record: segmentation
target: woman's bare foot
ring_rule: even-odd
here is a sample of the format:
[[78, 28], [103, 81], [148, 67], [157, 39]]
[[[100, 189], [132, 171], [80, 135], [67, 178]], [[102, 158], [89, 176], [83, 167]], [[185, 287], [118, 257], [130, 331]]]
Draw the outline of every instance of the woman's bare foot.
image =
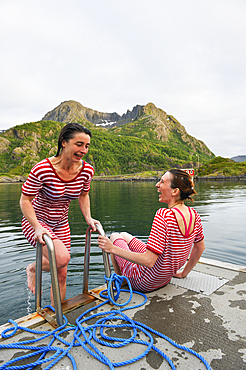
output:
[[33, 294], [35, 294], [35, 265], [36, 264], [32, 263], [28, 265], [26, 269], [27, 279], [28, 288], [30, 289]]

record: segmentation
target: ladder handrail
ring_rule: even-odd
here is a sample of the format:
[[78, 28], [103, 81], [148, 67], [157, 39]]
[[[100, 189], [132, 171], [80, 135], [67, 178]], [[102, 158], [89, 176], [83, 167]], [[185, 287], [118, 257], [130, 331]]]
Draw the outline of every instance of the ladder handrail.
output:
[[[91, 238], [91, 227], [90, 225], [87, 229], [86, 234], [85, 248], [84, 259], [84, 264], [83, 285], [83, 293], [88, 293], [88, 289], [89, 271], [90, 256]], [[105, 274], [108, 279], [111, 275], [111, 271], [109, 259], [109, 254], [103, 250], [102, 250], [105, 273]], [[102, 226], [99, 224], [95, 224], [97, 230], [100, 235], [104, 236], [106, 235], [104, 231]], [[111, 284], [110, 291], [111, 294], [112, 300], [114, 296], [113, 291], [113, 287]]]
[[[49, 262], [50, 268], [52, 288], [55, 308], [56, 317], [57, 325], [60, 326], [63, 324], [63, 317], [61, 301], [59, 285], [57, 270], [56, 262], [55, 251], [54, 245], [52, 240], [47, 234], [43, 234], [43, 238], [46, 244], [48, 251]], [[41, 299], [42, 277], [42, 244], [37, 241], [36, 252], [36, 263], [35, 286], [35, 310], [37, 311], [41, 309]]]
[[[51, 281], [53, 294], [57, 325], [60, 327], [63, 323], [63, 317], [62, 308], [59, 285], [56, 262], [55, 251], [54, 245], [52, 240], [47, 234], [43, 234], [43, 238], [46, 244], [48, 250], [49, 264], [50, 265]], [[35, 310], [40, 312], [41, 308], [41, 301], [42, 279], [42, 244], [37, 241], [36, 252], [36, 263], [35, 286]], [[89, 266], [90, 260], [91, 232], [91, 226], [88, 226], [86, 233], [86, 237], [84, 259], [84, 265], [83, 288], [83, 293], [88, 293]], [[109, 255], [106, 251], [102, 251], [106, 278], [110, 278], [111, 272], [109, 259]], [[105, 232], [100, 224], [96, 224], [96, 229], [100, 235], [105, 236]], [[114, 296], [113, 291], [113, 287], [111, 284], [110, 291], [112, 300]]]

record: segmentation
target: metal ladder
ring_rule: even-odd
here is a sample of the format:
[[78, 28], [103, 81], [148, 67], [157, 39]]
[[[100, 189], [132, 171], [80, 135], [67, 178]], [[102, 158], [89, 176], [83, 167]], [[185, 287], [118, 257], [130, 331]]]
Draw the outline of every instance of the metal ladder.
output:
[[[56, 320], [43, 309], [41, 307], [41, 299], [42, 277], [42, 244], [37, 241], [36, 254], [36, 264], [35, 287], [35, 310], [50, 323], [53, 327], [60, 327], [63, 323], [63, 317], [58, 278], [54, 245], [52, 239], [46, 234], [44, 234], [43, 237], [47, 247], [49, 259], [51, 278], [56, 317]], [[91, 226], [87, 227], [86, 235], [84, 261], [83, 288], [83, 293], [88, 294], [89, 267], [90, 259], [91, 233]], [[103, 255], [103, 259], [106, 277], [109, 278], [111, 274], [110, 264], [109, 259], [109, 254], [102, 250]], [[105, 236], [105, 233], [101, 225], [96, 224], [96, 228], [99, 234]], [[113, 290], [113, 285], [110, 288], [111, 297], [114, 297]]]

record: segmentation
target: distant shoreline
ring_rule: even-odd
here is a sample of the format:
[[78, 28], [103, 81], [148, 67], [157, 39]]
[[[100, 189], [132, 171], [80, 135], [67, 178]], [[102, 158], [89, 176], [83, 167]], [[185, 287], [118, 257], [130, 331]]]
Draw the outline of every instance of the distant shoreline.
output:
[[[157, 181], [159, 180], [162, 173], [161, 171], [160, 174], [155, 176], [133, 175], [127, 175], [95, 176], [93, 177], [93, 181], [106, 181], [113, 182], [126, 181], [137, 182], [144, 181], [142, 182], [151, 181]], [[241, 174], [243, 175], [233, 176], [204, 176], [199, 177], [195, 176], [194, 179], [196, 181], [203, 180], [207, 181], [211, 181], [236, 180], [246, 181], [246, 174]], [[25, 176], [15, 176], [11, 178], [7, 176], [0, 176], [0, 183], [22, 183], [26, 181], [27, 177]]]
[[[95, 181], [133, 181], [131, 182], [138, 181], [157, 181], [159, 180], [161, 175], [159, 176], [151, 176], [147, 177], [139, 176], [130, 176], [118, 175], [116, 176], [94, 176], [93, 179]], [[241, 174], [243, 175], [233, 176], [215, 176], [199, 177], [195, 176], [194, 179], [195, 181], [204, 180], [209, 180], [207, 181], [216, 180], [242, 180], [246, 181], [246, 174]]]

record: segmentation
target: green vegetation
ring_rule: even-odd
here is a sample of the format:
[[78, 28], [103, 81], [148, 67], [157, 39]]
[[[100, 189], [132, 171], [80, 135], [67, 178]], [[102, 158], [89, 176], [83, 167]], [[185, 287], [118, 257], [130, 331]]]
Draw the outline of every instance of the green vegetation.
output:
[[[143, 131], [147, 134], [140, 137], [129, 135], [118, 134], [119, 128], [108, 130], [94, 125], [87, 122], [82, 123], [92, 130], [92, 137], [90, 149], [88, 154], [84, 159], [94, 166], [96, 175], [112, 175], [143, 172], [144, 171], [152, 171], [165, 170], [171, 167], [192, 167], [196, 163], [197, 158], [190, 145], [180, 140], [179, 135], [173, 134], [168, 142], [161, 141], [154, 136], [152, 131], [147, 129], [141, 120], [137, 122], [138, 128], [137, 132], [141, 133], [141, 124], [143, 124]], [[39, 121], [16, 126], [0, 135], [9, 141], [8, 149], [0, 151], [0, 175], [6, 174], [7, 176], [22, 175], [26, 176], [35, 163], [46, 157], [53, 156], [56, 152], [58, 135], [60, 130], [64, 125], [64, 123], [49, 121]], [[199, 147], [197, 152], [200, 157], [200, 163], [211, 158], [211, 151], [209, 155], [203, 152]], [[127, 130], [126, 125], [120, 126], [122, 131]]]
[[[204, 151], [201, 142], [197, 141], [195, 152], [193, 147], [195, 139], [188, 135], [184, 140], [180, 131], [176, 130], [171, 131], [168, 140], [162, 141], [156, 137], [156, 133], [151, 123], [146, 120], [139, 119], [138, 121], [108, 129], [96, 126], [86, 121], [82, 121], [92, 132], [90, 151], [84, 159], [93, 165], [97, 176], [118, 175], [142, 173], [142, 176], [150, 176], [159, 171], [164, 171], [172, 167], [192, 167], [197, 168], [197, 157], [200, 161], [199, 176], [236, 176], [246, 173], [246, 162], [236, 163], [228, 158], [216, 157], [210, 152]], [[12, 177], [18, 175], [27, 176], [34, 164], [44, 158], [54, 155], [57, 149], [57, 140], [60, 130], [65, 123], [50, 121], [39, 121], [16, 126], [3, 133], [0, 138], [0, 175]]]
[[246, 174], [246, 162], [239, 162], [235, 163], [232, 159], [224, 158], [219, 156], [214, 158], [210, 161], [203, 165], [199, 168], [199, 176], [238, 176], [244, 174]]
[[[228, 159], [215, 156], [202, 141], [198, 140], [187, 133], [184, 127], [172, 116], [167, 114], [150, 102], [145, 106], [137, 106], [120, 121], [114, 127], [104, 128], [93, 124], [93, 117], [102, 122], [105, 120], [105, 114], [84, 107], [79, 103], [68, 101], [51, 111], [47, 117], [57, 119], [62, 122], [48, 120], [28, 123], [16, 126], [0, 134], [0, 176], [13, 177], [19, 181], [16, 176], [27, 176], [34, 165], [44, 158], [55, 155], [57, 148], [57, 141], [60, 130], [67, 122], [78, 122], [91, 130], [92, 134], [91, 144], [89, 153], [83, 158], [94, 166], [96, 176], [111, 176], [131, 174], [144, 177], [153, 176], [170, 168], [193, 168], [198, 169], [198, 161], [200, 165], [198, 176], [236, 176], [246, 173], [246, 162], [237, 163]], [[110, 119], [114, 121], [114, 116]]]
[[4, 173], [9, 176], [18, 175], [27, 175], [32, 167], [40, 160], [50, 155], [54, 155], [56, 151], [57, 138], [61, 129], [64, 125], [63, 123], [46, 121], [42, 121], [38, 122], [34, 122], [16, 126], [8, 130], [0, 136], [6, 138], [9, 142], [8, 148], [0, 151], [0, 175]]
[[[21, 175], [26, 176], [35, 163], [46, 157], [53, 156], [56, 152], [58, 135], [61, 128], [65, 125], [68, 111], [75, 117], [80, 117], [76, 120], [92, 131], [92, 138], [89, 152], [85, 159], [94, 166], [96, 175], [113, 175], [130, 174], [148, 171], [163, 171], [171, 167], [196, 167], [198, 155], [201, 164], [205, 163], [215, 156], [204, 143], [189, 135], [181, 124], [171, 116], [166, 115], [164, 111], [155, 107], [152, 103], [142, 106], [134, 120], [129, 118], [117, 126], [108, 128], [97, 126], [88, 121], [93, 112], [81, 106], [79, 112], [77, 105], [72, 102], [67, 102], [64, 107], [62, 122], [48, 120], [28, 123], [16, 126], [0, 135], [0, 174], [5, 172], [8, 176]], [[95, 112], [96, 116], [100, 116], [100, 112]], [[54, 112], [58, 113], [56, 108]]]

